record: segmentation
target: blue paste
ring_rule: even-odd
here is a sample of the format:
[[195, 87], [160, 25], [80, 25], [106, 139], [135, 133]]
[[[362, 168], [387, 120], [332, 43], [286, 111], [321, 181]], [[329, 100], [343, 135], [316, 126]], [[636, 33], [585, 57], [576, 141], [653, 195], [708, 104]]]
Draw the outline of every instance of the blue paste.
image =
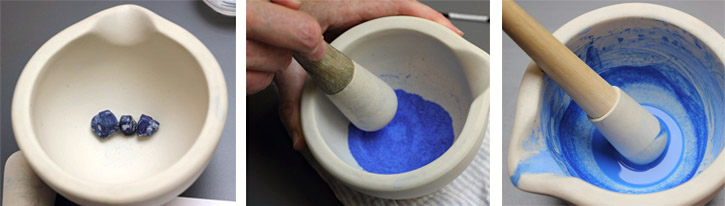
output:
[[100, 112], [92, 118], [91, 127], [95, 134], [102, 139], [104, 139], [117, 131], [119, 127], [119, 123], [114, 114], [109, 110], [105, 110]]
[[140, 118], [139, 119], [137, 127], [137, 135], [140, 136], [149, 136], [153, 134], [157, 131], [160, 124], [155, 120], [149, 116], [142, 114]]
[[402, 90], [395, 90], [398, 100], [398, 108], [393, 120], [383, 129], [373, 132], [365, 132], [350, 124], [348, 130], [348, 141], [350, 152], [359, 165], [367, 172], [382, 174], [394, 174], [408, 172], [419, 168], [433, 161], [443, 154], [452, 144], [454, 140], [454, 135], [451, 116], [440, 105], [424, 99], [418, 95], [409, 93]]
[[612, 85], [619, 87], [641, 104], [661, 121], [670, 134], [666, 151], [652, 164], [641, 166], [631, 165], [621, 157], [588, 120], [585, 113], [548, 76], [544, 77], [543, 103], [539, 117], [539, 125], [524, 143], [524, 150], [532, 152], [531, 156], [519, 162], [511, 181], [517, 185], [522, 175], [547, 173], [559, 176], [569, 176], [579, 178], [598, 187], [621, 193], [649, 193], [665, 190], [681, 184], [703, 171], [718, 156], [723, 146], [725, 118], [723, 91], [725, 80], [723, 73], [725, 68], [709, 48], [705, 47], [693, 36], [672, 25], [644, 19], [640, 23], [647, 26], [632, 29], [621, 25], [619, 30], [609, 31], [585, 31], [578, 35], [578, 41], [568, 44], [569, 48]]
[[120, 129], [123, 133], [123, 134], [127, 136], [132, 135], [136, 132], [136, 129], [137, 125], [135, 121], [131, 115], [123, 115], [120, 117], [119, 124]]

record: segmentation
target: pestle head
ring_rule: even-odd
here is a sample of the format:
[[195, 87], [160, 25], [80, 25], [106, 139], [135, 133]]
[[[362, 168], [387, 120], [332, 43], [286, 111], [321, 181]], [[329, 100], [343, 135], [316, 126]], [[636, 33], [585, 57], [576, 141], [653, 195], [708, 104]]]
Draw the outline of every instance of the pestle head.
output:
[[358, 128], [365, 131], [376, 131], [381, 129], [391, 122], [396, 113], [398, 104], [396, 95], [392, 88], [379, 78], [328, 44], [326, 52], [320, 60], [312, 61], [294, 53], [293, 56], [308, 73], [313, 81], [326, 95], [330, 100], [343, 114], [350, 122]]
[[630, 162], [641, 165], [647, 164], [653, 161], [659, 157], [664, 151], [667, 145], [668, 139], [668, 130], [662, 122], [660, 125], [660, 131], [653, 141], [643, 150], [634, 155], [630, 156], [631, 157], [626, 157]]
[[655, 160], [663, 153], [668, 141], [668, 130], [657, 118], [646, 110], [642, 106], [616, 86], [613, 86], [617, 92], [617, 99], [615, 105], [602, 117], [589, 119], [602, 134], [622, 156], [631, 162], [636, 164], [643, 165], [650, 163]]

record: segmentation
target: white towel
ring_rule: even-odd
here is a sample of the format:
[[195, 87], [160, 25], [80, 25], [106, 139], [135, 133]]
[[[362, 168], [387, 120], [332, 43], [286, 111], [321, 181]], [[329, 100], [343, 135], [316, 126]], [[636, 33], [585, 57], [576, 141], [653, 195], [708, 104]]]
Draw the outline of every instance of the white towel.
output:
[[485, 133], [483, 141], [476, 156], [466, 170], [452, 182], [436, 192], [418, 198], [402, 200], [397, 200], [383, 199], [367, 195], [356, 191], [348, 187], [322, 170], [320, 165], [314, 161], [310, 161], [311, 154], [306, 151], [305, 156], [325, 182], [326, 181], [337, 197], [344, 205], [489, 205], [489, 132], [488, 129]]

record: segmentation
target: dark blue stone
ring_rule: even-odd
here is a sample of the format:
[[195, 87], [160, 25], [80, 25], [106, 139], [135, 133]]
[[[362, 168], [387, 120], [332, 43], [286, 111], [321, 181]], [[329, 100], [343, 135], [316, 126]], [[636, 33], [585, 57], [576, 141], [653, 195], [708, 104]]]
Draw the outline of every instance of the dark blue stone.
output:
[[146, 115], [142, 114], [138, 122], [137, 129], [137, 135], [140, 136], [149, 136], [153, 134], [157, 131], [160, 124], [160, 123], [155, 120], [152, 118]]
[[123, 133], [123, 134], [127, 136], [132, 135], [136, 132], [137, 125], [136, 122], [131, 115], [122, 115], [120, 118], [120, 126], [119, 124], [120, 129]]
[[104, 110], [93, 117], [91, 124], [91, 128], [97, 136], [104, 139], [119, 130], [119, 123], [114, 114], [109, 110]]

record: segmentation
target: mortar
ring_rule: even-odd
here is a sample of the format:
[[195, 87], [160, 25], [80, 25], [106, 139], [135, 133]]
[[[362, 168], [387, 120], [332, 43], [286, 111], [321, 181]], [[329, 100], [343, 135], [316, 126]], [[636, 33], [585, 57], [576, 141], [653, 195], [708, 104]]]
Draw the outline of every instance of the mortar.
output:
[[509, 150], [508, 169], [513, 183], [522, 190], [558, 197], [575, 204], [613, 204], [682, 205], [703, 204], [711, 200], [725, 183], [725, 159], [722, 154], [725, 120], [724, 101], [725, 41], [717, 32], [696, 18], [674, 9], [652, 4], [630, 3], [604, 7], [579, 16], [558, 29], [554, 35], [612, 85], [620, 87], [667, 125], [671, 136], [664, 154], [651, 165], [637, 166], [625, 161], [587, 120], [586, 115], [564, 92], [533, 63], [529, 64], [520, 87], [514, 126]]
[[[219, 65], [209, 50], [188, 31], [142, 7], [131, 5], [122, 5], [101, 11], [61, 31], [40, 47], [27, 64], [17, 82], [12, 105], [12, 123], [18, 145], [35, 173], [54, 190], [70, 200], [81, 205], [161, 205], [182, 193], [199, 177], [213, 155], [221, 135], [227, 112], [226, 85]], [[101, 141], [90, 129], [91, 118], [99, 112], [108, 108], [118, 116], [128, 113], [138, 120], [141, 114], [148, 114], [161, 123], [159, 130], [151, 137], [124, 136], [119, 132]]]
[[488, 120], [489, 98], [489, 56], [484, 52], [443, 26], [427, 20], [413, 17], [387, 17], [366, 22], [350, 29], [330, 44], [379, 77], [393, 88], [416, 94], [443, 107], [451, 115], [455, 138], [452, 146], [438, 158], [426, 165], [414, 170], [397, 174], [377, 174], [364, 171], [358, 164], [350, 152], [347, 139], [349, 122], [311, 81], [307, 81], [303, 90], [301, 108], [303, 132], [310, 150], [316, 160], [330, 174], [352, 188], [369, 195], [392, 199], [403, 199], [417, 197], [434, 192], [449, 183], [461, 174], [475, 156], [482, 141]]

